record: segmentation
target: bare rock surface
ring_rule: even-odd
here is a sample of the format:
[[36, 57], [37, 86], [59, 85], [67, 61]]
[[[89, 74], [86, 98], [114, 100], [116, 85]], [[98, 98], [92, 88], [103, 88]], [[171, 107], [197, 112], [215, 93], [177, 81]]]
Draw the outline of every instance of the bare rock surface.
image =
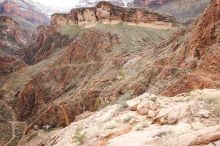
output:
[[[27, 143], [26, 145], [34, 144], [35, 145], [45, 144], [46, 146], [51, 144], [52, 141], [57, 146], [65, 146], [77, 143], [77, 139], [72, 139], [71, 136], [76, 134], [74, 131], [80, 126], [85, 133], [85, 138], [82, 145], [95, 145], [102, 146], [100, 145], [117, 146], [124, 145], [129, 146], [156, 145], [176, 145], [187, 146], [217, 143], [220, 139], [219, 130], [219, 118], [213, 110], [212, 103], [208, 103], [204, 97], [211, 92], [214, 92], [220, 96], [220, 91], [216, 90], [206, 89], [204, 90], [198, 90], [185, 95], [184, 96], [180, 95], [173, 97], [156, 96], [157, 100], [154, 104], [162, 105], [156, 110], [160, 111], [153, 117], [148, 117], [147, 114], [139, 114], [139, 111], [126, 108], [119, 104], [109, 106], [99, 111], [92, 114], [88, 117], [75, 122], [63, 129], [54, 131], [50, 133], [46, 133]], [[146, 101], [152, 102], [148, 97], [142, 99], [138, 106], [146, 105]], [[201, 110], [209, 111], [209, 117], [201, 116]], [[154, 122], [155, 118], [159, 121], [156, 123]], [[160, 116], [162, 112], [164, 116]], [[140, 97], [135, 98], [140, 100]], [[192, 112], [189, 114], [189, 110]]]

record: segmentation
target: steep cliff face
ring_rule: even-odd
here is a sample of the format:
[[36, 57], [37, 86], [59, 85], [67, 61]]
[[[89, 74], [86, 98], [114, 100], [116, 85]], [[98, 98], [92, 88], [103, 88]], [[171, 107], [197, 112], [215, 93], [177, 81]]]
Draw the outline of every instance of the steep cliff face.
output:
[[24, 52], [25, 47], [28, 45], [28, 40], [25, 36], [24, 32], [20, 29], [19, 25], [16, 21], [9, 17], [4, 16], [0, 16], [0, 51], [1, 53], [0, 58], [1, 62], [0, 71], [1, 69], [0, 77], [2, 77], [8, 75], [8, 74], [17, 70], [20, 68], [25, 67], [25, 63], [22, 61], [22, 57]]
[[47, 14], [41, 12], [33, 8], [29, 3], [25, 2], [22, 1], [18, 3], [13, 1], [2, 1], [4, 2], [0, 3], [0, 13], [12, 16], [20, 17], [34, 24], [38, 24], [36, 25], [43, 24], [48, 24], [49, 22], [49, 16], [48, 18]]
[[37, 112], [41, 110], [46, 107], [48, 111], [44, 114], [40, 115], [36, 124], [43, 126], [48, 120], [57, 116], [59, 118], [56, 120], [50, 120], [50, 125], [57, 126], [65, 126], [65, 121], [60, 114], [60, 110], [62, 110], [59, 105], [55, 105], [51, 104], [61, 96], [65, 94], [69, 91], [73, 89], [78, 89], [78, 96], [75, 96], [73, 100], [77, 100], [78, 102], [71, 101], [67, 102], [63, 102], [64, 105], [62, 105], [67, 111], [71, 121], [75, 120], [75, 116], [81, 113], [85, 110], [92, 110], [99, 92], [100, 91], [91, 91], [90, 96], [91, 97], [87, 97], [86, 93], [79, 92], [79, 86], [86, 84], [85, 79], [89, 79], [102, 65], [106, 58], [104, 57], [107, 53], [111, 51], [113, 45], [118, 44], [117, 36], [109, 33], [104, 33], [93, 31], [91, 31], [85, 34], [84, 34], [82, 38], [73, 42], [67, 49], [54, 63], [50, 69], [41, 72], [34, 77], [25, 87], [21, 92], [17, 94], [17, 98], [18, 102], [15, 110], [18, 118], [18, 120], [25, 120], [29, 119], [31, 122], [31, 118], [39, 116]]
[[63, 35], [60, 33], [55, 31], [55, 28], [51, 26], [39, 26], [38, 29], [37, 35], [35, 39], [28, 49], [26, 49], [25, 56], [24, 58], [26, 62], [30, 64], [34, 64], [46, 58], [54, 52], [54, 51], [64, 47], [70, 44], [71, 40], [67, 35]]
[[[174, 39], [173, 42], [168, 45], [164, 50], [165, 52], [160, 55], [164, 56], [168, 56], [157, 62], [157, 65], [161, 65], [170, 66], [170, 65], [178, 67], [181, 78], [177, 79], [178, 80], [173, 80], [173, 84], [165, 88], [163, 92], [167, 95], [174, 95], [180, 92], [186, 92], [190, 90], [193, 90], [197, 88], [212, 88], [220, 86], [219, 81], [220, 80], [218, 76], [219, 72], [219, 64], [216, 62], [219, 62], [219, 32], [220, 34], [219, 28], [220, 12], [219, 8], [219, 4], [217, 0], [214, 0], [211, 5], [203, 14], [191, 28], [186, 30], [183, 33], [184, 37], [180, 37], [179, 39]], [[170, 56], [171, 51], [174, 53]], [[168, 49], [170, 46], [172, 49]], [[180, 86], [175, 86], [178, 84]], [[167, 52], [168, 54], [164, 53]]]
[[53, 14], [51, 24], [59, 28], [60, 27], [67, 25], [81, 24], [85, 23], [98, 22], [110, 22], [114, 24], [120, 23], [121, 22], [138, 23], [143, 23], [147, 24], [151, 23], [160, 22], [166, 23], [170, 25], [170, 27], [176, 22], [175, 18], [170, 16], [166, 16], [160, 15], [156, 13], [151, 12], [144, 9], [136, 8], [125, 8], [114, 5], [108, 2], [99, 2], [96, 7], [86, 8], [80, 8], [74, 9], [69, 13], [71, 14]]
[[[196, 89], [211, 88], [220, 88], [219, 75], [219, 64], [216, 63], [219, 62], [219, 57], [217, 52], [219, 52], [219, 13], [219, 5], [218, 1], [212, 1], [210, 7], [205, 11], [201, 17], [199, 17], [195, 24], [188, 28], [180, 31], [174, 34], [174, 36], [169, 39], [169, 41], [163, 43], [154, 49], [154, 54], [151, 59], [152, 65], [150, 62], [143, 70], [138, 73], [138, 76], [134, 82], [130, 86], [134, 89], [138, 89], [137, 91], [145, 90], [150, 92], [154, 92], [169, 96], [172, 96], [181, 93], [189, 92]], [[143, 56], [142, 63], [148, 59]]]

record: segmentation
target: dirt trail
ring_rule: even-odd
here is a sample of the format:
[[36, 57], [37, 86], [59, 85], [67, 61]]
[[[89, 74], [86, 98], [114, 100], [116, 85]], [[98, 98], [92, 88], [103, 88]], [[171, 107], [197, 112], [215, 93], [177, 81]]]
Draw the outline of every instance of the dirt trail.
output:
[[[16, 124], [23, 124], [26, 122], [20, 122], [16, 120], [16, 116], [13, 110], [8, 104], [3, 101], [1, 101], [0, 102], [2, 102], [2, 104], [4, 104], [7, 108], [8, 109], [12, 112], [9, 113], [12, 115], [12, 121], [8, 121], [6, 122], [11, 123], [12, 129], [12, 135], [11, 133], [12, 137], [6, 144], [2, 145], [4, 146], [8, 146], [10, 143], [11, 145], [11, 143], [16, 137], [15, 131], [16, 129]], [[18, 146], [20, 145], [20, 141], [22, 140], [22, 137], [19, 141]], [[5, 85], [2, 87], [6, 89], [6, 86]]]

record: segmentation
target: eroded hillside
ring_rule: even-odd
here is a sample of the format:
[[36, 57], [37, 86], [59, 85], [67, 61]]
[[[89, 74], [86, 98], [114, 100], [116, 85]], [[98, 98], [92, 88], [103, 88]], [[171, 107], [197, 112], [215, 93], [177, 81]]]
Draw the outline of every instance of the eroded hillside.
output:
[[[71, 122], [80, 121], [73, 124], [83, 123], [82, 117], [92, 116], [85, 120], [88, 125], [96, 123], [102, 127], [113, 127], [102, 129], [95, 138], [91, 127], [87, 125], [86, 136], [85, 145], [120, 145], [123, 138], [128, 139], [130, 135], [136, 136], [149, 133], [148, 127], [142, 132], [135, 132], [131, 131], [140, 120], [125, 124], [116, 122], [121, 116], [113, 114], [109, 117], [114, 119], [118, 127], [113, 124], [95, 120], [97, 116], [108, 118], [107, 113], [115, 106], [118, 110], [125, 105], [130, 106], [126, 101], [141, 95], [149, 95], [142, 100], [138, 103], [140, 108], [137, 113], [124, 108], [119, 112], [126, 113], [134, 113], [137, 119], [143, 119], [145, 127], [152, 126], [156, 134], [151, 135], [147, 144], [158, 145], [162, 144], [175, 145], [179, 139], [173, 139], [172, 133], [179, 130], [178, 126], [186, 128], [193, 124], [199, 123], [199, 127], [187, 128], [192, 134], [204, 136], [204, 143], [192, 138], [190, 142], [182, 145], [205, 144], [217, 141], [219, 133], [219, 126], [207, 130], [214, 134], [206, 138], [207, 132], [196, 131], [206, 127], [219, 124], [218, 105], [218, 90], [202, 91], [190, 92], [197, 89], [212, 88], [219, 88], [220, 84], [219, 77], [219, 36], [219, 1], [213, 1], [210, 5], [196, 22], [187, 29], [177, 25], [174, 17], [166, 16], [136, 8], [128, 9], [116, 6], [106, 2], [100, 2], [95, 8], [82, 8], [72, 10], [70, 14], [53, 14], [52, 26], [42, 26], [38, 28], [38, 33], [33, 43], [23, 52], [22, 59], [27, 63], [32, 64], [1, 78], [0, 82], [2, 83], [0, 95], [2, 100], [0, 108], [2, 112], [1, 121], [1, 129], [3, 133], [0, 137], [3, 145], [18, 144], [25, 145], [70, 145], [75, 143], [71, 139], [72, 132], [68, 134], [66, 128], [74, 132], [77, 126], [72, 126], [49, 133], [48, 132], [55, 129], [68, 126]], [[204, 96], [215, 95], [214, 99], [200, 99]], [[105, 135], [106, 129], [113, 129], [112, 133]], [[176, 109], [163, 108], [177, 104]], [[134, 144], [143, 145], [146, 139]], [[102, 111], [101, 109], [112, 104], [116, 105], [108, 107]], [[184, 132], [177, 136], [185, 137]], [[164, 131], [158, 131], [158, 127], [164, 129]], [[157, 27], [150, 27], [156, 22]], [[120, 135], [128, 133], [121, 139]], [[151, 98], [150, 94], [158, 94]], [[164, 23], [169, 26], [164, 29]], [[186, 122], [182, 126], [180, 122]], [[173, 98], [163, 96], [174, 96]], [[114, 131], [116, 127], [120, 130]], [[43, 134], [43, 138], [38, 133]], [[181, 100], [176, 101], [171, 99]]]

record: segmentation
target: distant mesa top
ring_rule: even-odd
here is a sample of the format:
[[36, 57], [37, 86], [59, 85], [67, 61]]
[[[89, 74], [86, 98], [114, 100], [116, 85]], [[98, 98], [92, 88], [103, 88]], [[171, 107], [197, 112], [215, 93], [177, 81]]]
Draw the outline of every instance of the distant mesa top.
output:
[[66, 25], [76, 25], [74, 24], [82, 25], [86, 25], [89, 23], [98, 23], [96, 22], [102, 23], [119, 24], [117, 23], [124, 22], [130, 24], [140, 25], [150, 27], [156, 25], [159, 27], [162, 26], [162, 27], [166, 26], [166, 28], [171, 28], [176, 24], [176, 20], [174, 17], [166, 15], [161, 15], [157, 13], [151, 12], [143, 8], [136, 8], [122, 7], [115, 5], [114, 5], [109, 2], [105, 1], [101, 1], [95, 6], [97, 7], [78, 8], [72, 9], [70, 13], [68, 14], [63, 14], [57, 13], [52, 15], [52, 17], [51, 24], [57, 28], [60, 28]]

